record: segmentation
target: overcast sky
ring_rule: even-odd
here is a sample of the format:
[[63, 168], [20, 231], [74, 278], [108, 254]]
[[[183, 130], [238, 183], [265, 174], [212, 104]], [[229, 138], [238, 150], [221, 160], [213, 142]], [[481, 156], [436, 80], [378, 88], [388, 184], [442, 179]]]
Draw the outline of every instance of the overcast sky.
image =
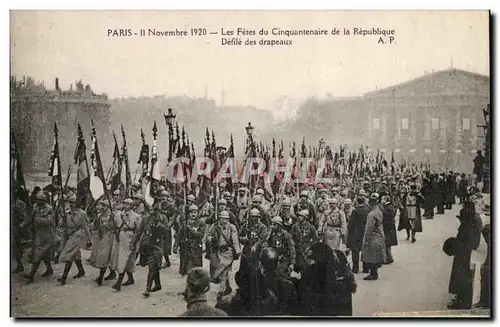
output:
[[[98, 93], [106, 93], [111, 97], [148, 96], [161, 94], [174, 95], [204, 96], [206, 86], [209, 96], [220, 103], [223, 88], [225, 104], [248, 105], [271, 109], [276, 99], [282, 96], [289, 96], [298, 100], [310, 96], [355, 96], [417, 77], [427, 71], [447, 69], [451, 66], [489, 76], [489, 12], [452, 11], [448, 12], [312, 12], [230, 12], [104, 11], [98, 12], [80, 11], [11, 12], [11, 69], [14, 76], [30, 75], [52, 89], [55, 77], [59, 77], [62, 88], [69, 88], [69, 84], [80, 78]], [[274, 48], [266, 47], [221, 46], [220, 28], [231, 30], [239, 27], [258, 30], [262, 28], [300, 29], [371, 28], [395, 29], [395, 45], [377, 45], [378, 36], [297, 36], [292, 38], [294, 45]], [[129, 28], [138, 33], [141, 28], [155, 28], [159, 30], [188, 29], [200, 27], [220, 34], [201, 37], [108, 37], [107, 29]], [[287, 38], [268, 35], [267, 39]], [[258, 35], [251, 38], [258, 40], [262, 37]]]

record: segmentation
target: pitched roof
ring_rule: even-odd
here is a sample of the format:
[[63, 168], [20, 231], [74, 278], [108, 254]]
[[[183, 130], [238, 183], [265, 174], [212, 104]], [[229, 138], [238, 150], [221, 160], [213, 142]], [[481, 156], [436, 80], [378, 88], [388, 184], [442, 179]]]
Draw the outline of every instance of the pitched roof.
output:
[[484, 75], [453, 68], [447, 70], [435, 72], [395, 85], [391, 86], [375, 91], [364, 94], [364, 98], [379, 97], [392, 97], [393, 95], [397, 97], [406, 96], [414, 96], [435, 94], [448, 95], [453, 95], [463, 93], [475, 93], [489, 95], [490, 89], [490, 77]]

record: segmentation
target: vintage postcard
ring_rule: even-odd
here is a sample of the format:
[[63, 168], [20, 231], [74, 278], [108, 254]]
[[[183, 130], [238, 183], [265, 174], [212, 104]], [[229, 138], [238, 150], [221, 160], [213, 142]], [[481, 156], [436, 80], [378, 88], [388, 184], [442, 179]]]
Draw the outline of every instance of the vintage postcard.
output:
[[491, 167], [490, 94], [490, 11], [10, 11], [11, 242], [11, 316], [16, 317], [335, 317], [491, 317], [490, 214]]

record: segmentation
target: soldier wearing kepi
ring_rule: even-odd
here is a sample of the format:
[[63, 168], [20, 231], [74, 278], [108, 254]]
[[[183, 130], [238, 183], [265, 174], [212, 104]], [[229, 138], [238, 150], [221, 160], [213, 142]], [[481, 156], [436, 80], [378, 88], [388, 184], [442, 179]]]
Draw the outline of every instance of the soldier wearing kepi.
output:
[[320, 238], [322, 238], [324, 243], [328, 244], [332, 249], [332, 250], [336, 250], [340, 248], [341, 242], [345, 243], [346, 225], [346, 220], [344, 212], [338, 208], [338, 200], [335, 198], [330, 198], [329, 201], [329, 209], [325, 213], [320, 222], [319, 230]]
[[182, 224], [180, 228], [179, 235], [176, 240], [179, 244], [175, 246], [179, 246], [180, 250], [181, 263], [179, 267], [179, 273], [184, 276], [192, 267], [203, 267], [202, 254], [202, 241], [206, 228], [204, 223], [199, 219], [198, 215], [199, 211], [196, 205], [192, 204], [189, 208], [187, 221]]
[[86, 214], [77, 204], [77, 200], [75, 194], [65, 199], [66, 203], [66, 215], [62, 218], [67, 220], [63, 226], [68, 229], [64, 232], [68, 234], [63, 238], [67, 239], [60, 254], [60, 261], [65, 263], [64, 271], [61, 277], [57, 280], [61, 285], [65, 285], [68, 274], [74, 261], [78, 269], [78, 273], [73, 278], [80, 278], [86, 275], [82, 264], [81, 253], [80, 249], [86, 240], [90, 240], [90, 233], [87, 224]]
[[119, 273], [117, 281], [113, 286], [115, 290], [120, 291], [125, 273], [127, 274], [127, 281], [122, 285], [125, 286], [131, 285], [135, 283], [133, 275], [135, 271], [135, 264], [136, 254], [131, 245], [136, 231], [140, 223], [141, 219], [140, 215], [133, 211], [134, 203], [132, 199], [128, 198], [123, 201], [123, 206], [124, 210], [115, 216], [115, 224], [118, 228], [116, 235], [116, 241], [112, 256], [113, 257], [112, 268]]
[[237, 230], [236, 227], [229, 222], [229, 214], [226, 210], [219, 213], [218, 221], [213, 224], [209, 229], [205, 240], [211, 244], [210, 259], [210, 274], [212, 283], [220, 284], [220, 289], [218, 293], [218, 297], [219, 299], [231, 293], [231, 289], [228, 274], [232, 267], [233, 261], [238, 259], [241, 253]]
[[296, 224], [292, 227], [291, 233], [292, 237], [295, 247], [295, 253], [296, 255], [294, 269], [297, 272], [303, 272], [306, 265], [305, 258], [306, 251], [309, 246], [314, 243], [318, 241], [318, 237], [316, 228], [308, 221], [309, 214], [308, 210], [303, 210], [298, 213], [298, 220]]
[[[160, 207], [161, 202], [153, 205], [153, 207], [148, 214], [144, 215], [135, 234], [131, 243], [131, 252], [136, 250], [137, 243], [143, 235], [142, 244], [144, 253], [142, 254], [147, 258], [148, 272], [146, 290], [143, 294], [146, 298], [150, 296], [150, 292], [153, 292], [161, 290], [161, 284], [159, 270], [163, 254], [164, 236], [167, 231], [171, 228], [163, 225], [164, 218]], [[156, 287], [152, 288], [153, 280]]]
[[283, 278], [288, 278], [292, 270], [295, 263], [295, 246], [292, 237], [283, 227], [283, 221], [281, 217], [277, 216], [272, 219], [271, 227], [271, 231], [268, 238], [264, 243], [263, 247], [271, 247], [277, 252], [278, 256], [278, 264], [276, 272]]
[[52, 208], [48, 203], [47, 195], [43, 192], [39, 192], [36, 196], [36, 202], [33, 209], [35, 237], [33, 241], [33, 256], [31, 269], [30, 273], [26, 276], [27, 283], [32, 283], [34, 280], [34, 276], [42, 260], [48, 269], [40, 276], [45, 277], [53, 276], [53, 270], [51, 264], [52, 248], [54, 244], [54, 214]]

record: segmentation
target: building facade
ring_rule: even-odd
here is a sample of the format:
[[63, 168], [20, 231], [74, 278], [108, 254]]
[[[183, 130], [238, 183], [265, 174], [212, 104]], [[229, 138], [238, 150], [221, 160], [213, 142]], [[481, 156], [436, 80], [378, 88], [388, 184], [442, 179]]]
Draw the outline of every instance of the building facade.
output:
[[396, 157], [404, 158], [411, 162], [417, 160], [429, 163], [432, 167], [450, 169], [471, 173], [473, 165], [472, 161], [477, 151], [484, 147], [483, 128], [476, 126], [484, 124], [483, 110], [490, 102], [490, 77], [455, 69], [432, 73], [396, 86], [365, 94], [367, 119], [365, 123], [372, 146], [389, 151], [394, 150]]

